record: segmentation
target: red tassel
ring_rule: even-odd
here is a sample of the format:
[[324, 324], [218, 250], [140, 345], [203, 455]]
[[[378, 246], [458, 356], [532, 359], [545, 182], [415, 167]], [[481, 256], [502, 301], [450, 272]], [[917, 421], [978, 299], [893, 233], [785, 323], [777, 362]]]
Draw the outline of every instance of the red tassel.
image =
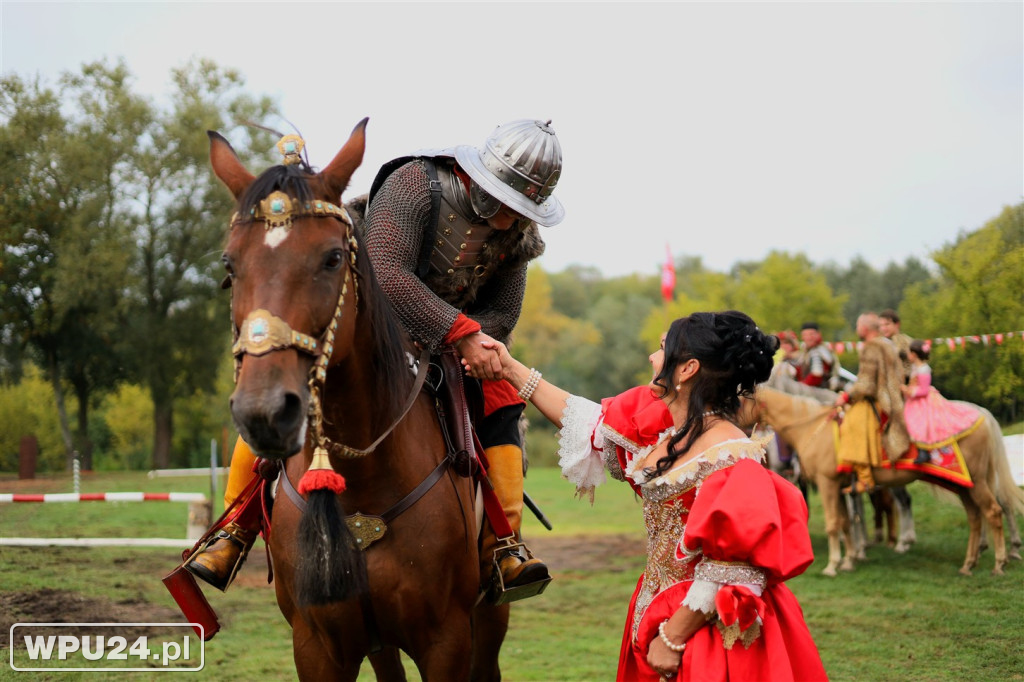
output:
[[335, 471], [330, 469], [311, 469], [306, 472], [300, 480], [296, 490], [300, 493], [304, 495], [312, 491], [324, 489], [329, 490], [336, 494], [340, 494], [346, 490], [346, 482], [344, 477]]
[[326, 449], [318, 446], [315, 451], [309, 468], [300, 480], [296, 490], [302, 495], [315, 490], [328, 490], [336, 494], [341, 494], [346, 488], [346, 483], [344, 477], [333, 469]]

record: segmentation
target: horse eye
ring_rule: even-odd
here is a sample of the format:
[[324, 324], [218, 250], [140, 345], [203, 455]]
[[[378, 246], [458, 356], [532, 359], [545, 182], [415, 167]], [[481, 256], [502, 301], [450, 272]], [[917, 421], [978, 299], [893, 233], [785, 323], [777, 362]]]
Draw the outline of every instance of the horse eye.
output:
[[221, 281], [220, 287], [223, 289], [227, 289], [231, 288], [233, 279], [235, 275], [231, 260], [226, 254], [222, 254], [221, 261], [227, 274], [225, 278]]
[[333, 249], [326, 257], [324, 266], [327, 271], [336, 271], [340, 268], [344, 261], [344, 252], [340, 249]]

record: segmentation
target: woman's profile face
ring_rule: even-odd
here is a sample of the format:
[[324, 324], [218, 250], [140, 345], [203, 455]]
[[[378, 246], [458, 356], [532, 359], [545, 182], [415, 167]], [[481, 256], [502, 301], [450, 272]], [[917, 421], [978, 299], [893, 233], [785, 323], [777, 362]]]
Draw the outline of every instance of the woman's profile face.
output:
[[652, 384], [654, 379], [661, 371], [664, 363], [665, 353], [664, 348], [667, 331], [660, 336], [660, 347], [648, 356], [652, 366]]

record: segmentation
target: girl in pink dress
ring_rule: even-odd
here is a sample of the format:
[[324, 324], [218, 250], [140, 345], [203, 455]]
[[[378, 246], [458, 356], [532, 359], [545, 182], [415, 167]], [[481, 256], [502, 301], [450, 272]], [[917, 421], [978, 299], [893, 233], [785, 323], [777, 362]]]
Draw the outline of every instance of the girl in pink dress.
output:
[[925, 464], [929, 462], [931, 452], [965, 436], [976, 428], [983, 420], [982, 415], [966, 403], [947, 401], [931, 384], [931, 368], [927, 363], [930, 353], [930, 344], [916, 339], [910, 343], [909, 355], [912, 367], [909, 383], [902, 387], [905, 399], [904, 418], [911, 438], [920, 449], [914, 464]]

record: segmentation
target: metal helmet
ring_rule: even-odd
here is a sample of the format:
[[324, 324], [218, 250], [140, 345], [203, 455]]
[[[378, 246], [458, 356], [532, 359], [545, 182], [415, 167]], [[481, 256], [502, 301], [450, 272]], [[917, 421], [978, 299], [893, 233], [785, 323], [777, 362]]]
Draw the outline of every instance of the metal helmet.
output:
[[[562, 158], [560, 145], [550, 123], [537, 120], [518, 120], [500, 126], [489, 136], [481, 149], [463, 145], [455, 147], [454, 155], [460, 165], [480, 191], [540, 225], [551, 226], [558, 224], [564, 217], [564, 207], [552, 194], [561, 172]], [[487, 197], [477, 196], [473, 203], [488, 204]]]

